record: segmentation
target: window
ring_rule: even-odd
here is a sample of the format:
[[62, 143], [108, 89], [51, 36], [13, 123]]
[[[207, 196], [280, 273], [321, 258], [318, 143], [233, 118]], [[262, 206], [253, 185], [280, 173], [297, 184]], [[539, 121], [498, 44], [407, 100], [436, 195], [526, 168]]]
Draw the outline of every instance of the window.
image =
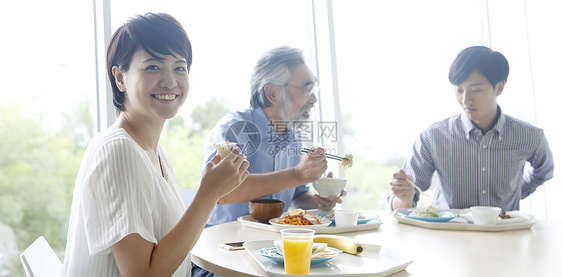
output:
[[[334, 1], [334, 32], [336, 43], [337, 66], [341, 115], [340, 129], [343, 133], [343, 143], [346, 151], [354, 154], [354, 165], [348, 172], [348, 189], [349, 209], [385, 209], [390, 190], [389, 184], [393, 173], [403, 166], [419, 133], [432, 123], [460, 112], [451, 86], [448, 81], [448, 72], [450, 64], [460, 50], [469, 45], [483, 45], [481, 6], [477, 1], [431, 1], [432, 3], [416, 1]], [[421, 196], [420, 204], [430, 204], [431, 200]]]
[[[414, 141], [422, 130], [432, 123], [452, 115], [460, 113], [447, 77], [450, 64], [461, 49], [471, 45], [487, 45], [502, 52], [509, 59], [511, 70], [506, 89], [497, 100], [505, 112], [544, 129], [554, 154], [556, 165], [560, 158], [560, 132], [556, 132], [555, 103], [562, 97], [556, 92], [556, 77], [562, 73], [558, 65], [562, 59], [558, 50], [562, 43], [560, 36], [551, 36], [560, 20], [551, 21], [562, 4], [550, 2], [508, 1], [351, 1], [335, 0], [333, 4], [333, 18], [337, 67], [337, 101], [341, 109], [340, 124], [345, 152], [355, 153], [355, 163], [348, 173], [349, 209], [381, 209], [385, 207], [392, 173], [402, 166], [409, 155]], [[541, 218], [560, 219], [560, 214], [546, 213], [556, 209], [557, 197], [562, 191], [554, 177], [521, 203], [521, 210]], [[431, 200], [422, 198], [420, 204], [430, 204]], [[436, 175], [433, 187], [439, 182]]]
[[548, 140], [554, 156], [555, 170], [554, 178], [538, 188], [536, 192], [521, 202], [521, 210], [532, 214], [538, 218], [547, 218], [553, 220], [562, 220], [562, 215], [558, 212], [558, 195], [562, 194], [562, 187], [559, 186], [560, 178], [557, 173], [556, 166], [562, 164], [562, 133], [558, 131], [560, 122], [556, 104], [562, 100], [558, 87], [557, 79], [562, 75], [562, 69], [558, 66], [562, 61], [562, 55], [559, 50], [562, 46], [562, 37], [550, 35], [557, 32], [562, 24], [562, 19], [554, 15], [562, 9], [562, 3], [557, 1], [503, 1], [489, 1], [490, 22], [493, 46], [499, 49], [506, 49], [505, 54], [509, 59], [511, 67], [510, 77], [506, 86], [509, 90], [501, 98], [502, 109], [505, 105], [506, 112], [543, 129]]
[[44, 236], [62, 259], [66, 241], [66, 223], [69, 213], [75, 177], [85, 148], [94, 132], [92, 121], [95, 106], [95, 68], [93, 26], [91, 1], [57, 1], [9, 2], [1, 2], [0, 7], [5, 13], [0, 19], [0, 26], [3, 39], [0, 48], [3, 55], [3, 65], [0, 69], [2, 88], [0, 95], [0, 206], [0, 276], [25, 276], [18, 255], [39, 236]]

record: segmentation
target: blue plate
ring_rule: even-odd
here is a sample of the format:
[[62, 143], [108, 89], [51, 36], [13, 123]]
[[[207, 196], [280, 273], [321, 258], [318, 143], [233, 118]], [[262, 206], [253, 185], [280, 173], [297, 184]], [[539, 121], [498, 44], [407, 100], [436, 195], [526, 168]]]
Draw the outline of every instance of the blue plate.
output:
[[458, 214], [452, 212], [446, 211], [438, 211], [438, 212], [440, 216], [438, 217], [422, 217], [410, 216], [411, 211], [400, 211], [399, 214], [403, 217], [407, 218], [420, 220], [430, 222], [446, 222], [458, 216]]
[[[336, 226], [335, 221], [335, 217], [326, 217], [330, 214], [333, 214], [333, 212], [328, 212], [324, 213], [321, 213], [316, 216], [324, 218], [331, 220], [333, 222], [329, 225], [327, 226], [332, 227]], [[358, 219], [357, 224], [364, 224], [370, 221], [378, 218], [378, 216], [374, 217], [365, 219]]]
[[[275, 262], [280, 264], [284, 264], [284, 257], [280, 254], [277, 252], [277, 248], [274, 246], [269, 246], [271, 247], [267, 247], [260, 249], [259, 254]], [[335, 257], [330, 258], [312, 258], [311, 261], [311, 265], [321, 264], [333, 258]], [[327, 248], [334, 251], [338, 251], [339, 250], [331, 247]]]

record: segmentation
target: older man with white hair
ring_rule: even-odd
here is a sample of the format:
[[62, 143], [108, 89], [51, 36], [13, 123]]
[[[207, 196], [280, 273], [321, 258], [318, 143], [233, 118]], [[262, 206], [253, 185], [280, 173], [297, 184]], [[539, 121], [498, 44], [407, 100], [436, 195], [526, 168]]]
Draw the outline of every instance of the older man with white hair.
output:
[[[324, 149], [317, 147], [305, 154], [301, 153], [303, 139], [299, 131], [294, 127], [302, 123], [310, 123], [310, 112], [317, 100], [317, 78], [305, 63], [302, 50], [290, 47], [283, 46], [268, 51], [258, 61], [253, 71], [251, 81], [251, 107], [241, 111], [232, 112], [224, 116], [209, 133], [205, 146], [205, 162], [216, 154], [215, 144], [227, 141], [234, 142], [240, 147], [250, 163], [249, 175], [239, 187], [219, 200], [207, 224], [209, 226], [236, 220], [240, 216], [249, 215], [249, 201], [256, 199], [277, 199], [285, 201], [285, 212], [292, 206], [296, 208], [330, 210], [338, 203], [342, 202], [339, 197], [324, 198], [310, 192], [308, 183], [317, 180], [328, 169]], [[193, 276], [213, 276], [213, 274], [194, 265], [192, 270]], [[347, 193], [343, 190], [340, 197]]]
[[248, 201], [255, 199], [284, 199], [286, 211], [291, 205], [296, 208], [330, 210], [342, 200], [338, 197], [323, 198], [310, 192], [308, 183], [319, 179], [327, 168], [326, 156], [322, 148], [317, 148], [306, 154], [301, 153], [302, 141], [299, 131], [294, 128], [295, 124], [310, 121], [310, 112], [317, 100], [317, 78], [305, 63], [302, 51], [296, 48], [284, 46], [267, 51], [258, 61], [253, 71], [251, 81], [251, 108], [240, 111], [232, 112], [223, 117], [209, 133], [205, 146], [205, 161], [214, 156], [216, 151], [214, 145], [226, 141], [235, 142], [243, 151], [250, 163], [249, 176], [237, 189], [220, 200], [207, 224], [214, 225], [235, 220], [240, 216], [248, 215]]

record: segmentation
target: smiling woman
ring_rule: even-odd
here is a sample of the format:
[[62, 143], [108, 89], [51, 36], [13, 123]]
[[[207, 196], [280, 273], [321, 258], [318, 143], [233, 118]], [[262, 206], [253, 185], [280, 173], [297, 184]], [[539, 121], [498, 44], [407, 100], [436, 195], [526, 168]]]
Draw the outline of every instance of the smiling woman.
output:
[[109, 45], [107, 58], [108, 76], [112, 84], [115, 107], [118, 111], [118, 118], [111, 127], [98, 133], [89, 144], [76, 179], [70, 218], [68, 238], [62, 276], [189, 276], [190, 266], [189, 252], [197, 240], [219, 198], [237, 187], [247, 176], [248, 163], [237, 149], [223, 159], [217, 155], [208, 163], [202, 176], [198, 192], [187, 211], [180, 195], [170, 163], [159, 143], [160, 135], [166, 120], [172, 118], [185, 101], [189, 88], [188, 71], [191, 64], [191, 44], [181, 24], [174, 18], [166, 14], [147, 13], [133, 17], [116, 31]]

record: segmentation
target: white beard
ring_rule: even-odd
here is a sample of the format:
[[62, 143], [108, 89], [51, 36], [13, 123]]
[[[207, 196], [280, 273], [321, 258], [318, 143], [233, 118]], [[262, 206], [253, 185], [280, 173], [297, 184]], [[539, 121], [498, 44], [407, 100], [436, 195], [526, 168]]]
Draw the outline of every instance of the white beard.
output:
[[304, 106], [301, 110], [297, 110], [294, 106], [291, 100], [288, 96], [286, 91], [285, 91], [280, 94], [282, 95], [283, 107], [280, 112], [280, 118], [285, 121], [303, 121], [308, 120], [308, 118], [304, 116], [304, 110], [308, 110], [310, 106], [311, 109], [313, 105], [314, 104], [309, 104]]

